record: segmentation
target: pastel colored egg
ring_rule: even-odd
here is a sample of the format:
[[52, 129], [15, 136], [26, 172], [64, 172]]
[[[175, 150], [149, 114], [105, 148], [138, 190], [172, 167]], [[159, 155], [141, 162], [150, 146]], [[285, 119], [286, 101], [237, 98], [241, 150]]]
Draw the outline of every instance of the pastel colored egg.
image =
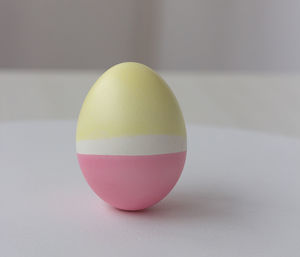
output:
[[163, 199], [174, 187], [182, 172], [186, 157], [186, 131], [183, 116], [175, 96], [162, 78], [156, 73], [145, 65], [132, 62], [117, 64], [109, 69], [97, 80], [88, 93], [81, 108], [78, 120], [76, 138], [76, 148], [79, 164], [86, 180], [90, 186], [99, 197], [114, 207], [125, 210], [140, 210], [151, 206]]

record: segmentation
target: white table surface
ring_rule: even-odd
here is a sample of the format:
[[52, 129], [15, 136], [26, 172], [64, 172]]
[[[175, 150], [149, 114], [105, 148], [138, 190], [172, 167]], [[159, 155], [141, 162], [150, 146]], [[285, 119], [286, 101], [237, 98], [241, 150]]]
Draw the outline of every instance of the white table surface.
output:
[[75, 121], [20, 122], [0, 123], [0, 168], [1, 172], [0, 189], [0, 256], [6, 257], [101, 256], [195, 256], [216, 257], [253, 256], [275, 257], [300, 256], [300, 139], [242, 130], [202, 127], [198, 125], [188, 126], [189, 143], [187, 163], [180, 181], [168, 197], [151, 209], [140, 212], [126, 212], [113, 209], [97, 197], [88, 186], [79, 169], [75, 155]]

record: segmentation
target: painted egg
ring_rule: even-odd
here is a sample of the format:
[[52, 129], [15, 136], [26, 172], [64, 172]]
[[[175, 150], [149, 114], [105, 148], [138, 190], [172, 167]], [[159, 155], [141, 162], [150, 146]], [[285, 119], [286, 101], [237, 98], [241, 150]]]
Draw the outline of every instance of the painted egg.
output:
[[151, 69], [142, 64], [131, 62], [116, 65], [109, 69], [97, 80], [88, 93], [82, 106], [78, 120], [76, 138], [76, 150], [80, 167], [89, 185], [99, 197], [114, 207], [125, 210], [138, 210], [150, 207], [165, 197], [175, 185], [181, 175], [186, 156], [186, 131], [183, 116], [175, 96], [162, 78]]

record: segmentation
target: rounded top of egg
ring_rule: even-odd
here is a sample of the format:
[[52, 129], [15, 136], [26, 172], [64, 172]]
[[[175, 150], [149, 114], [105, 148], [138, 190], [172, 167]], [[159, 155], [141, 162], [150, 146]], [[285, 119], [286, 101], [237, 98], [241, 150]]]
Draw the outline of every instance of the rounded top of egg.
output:
[[148, 67], [142, 64], [133, 62], [126, 62], [114, 66], [107, 70], [94, 84], [87, 95], [81, 109], [78, 121], [76, 137], [78, 153], [113, 155], [133, 155], [156, 154], [178, 152], [186, 150], [186, 133], [184, 120], [178, 103], [174, 95], [164, 80], [158, 74]]

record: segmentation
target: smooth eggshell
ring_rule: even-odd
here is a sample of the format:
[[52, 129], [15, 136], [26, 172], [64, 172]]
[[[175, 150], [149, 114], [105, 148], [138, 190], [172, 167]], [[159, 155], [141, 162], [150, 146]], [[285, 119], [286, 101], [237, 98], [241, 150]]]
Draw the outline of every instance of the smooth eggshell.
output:
[[78, 160], [82, 171], [88, 183], [98, 196], [111, 205], [117, 208], [127, 210], [140, 210], [151, 206], [165, 197], [172, 189], [180, 177], [186, 157], [186, 133], [184, 120], [178, 103], [173, 93], [161, 77], [147, 66], [132, 62], [117, 64], [105, 72], [95, 83], [88, 93], [82, 106], [78, 120], [76, 138], [76, 147]]

